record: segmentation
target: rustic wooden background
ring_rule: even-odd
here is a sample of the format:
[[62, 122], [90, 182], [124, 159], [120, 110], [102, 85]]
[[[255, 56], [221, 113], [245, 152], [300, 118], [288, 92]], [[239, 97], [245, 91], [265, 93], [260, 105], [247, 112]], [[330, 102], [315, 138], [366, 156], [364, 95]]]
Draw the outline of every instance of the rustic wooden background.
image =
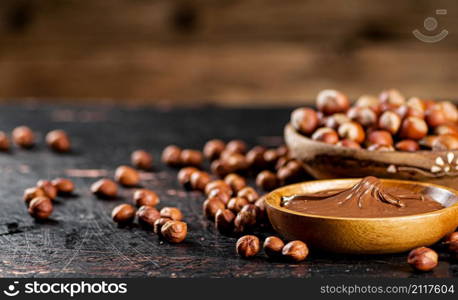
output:
[[[321, 0], [306, 1], [302, 0], [192, 0], [0, 0], [0, 98], [6, 99], [35, 97], [83, 102], [113, 101], [134, 104], [155, 103], [191, 104], [204, 103], [222, 103], [227, 105], [284, 104], [297, 104], [313, 98], [319, 89], [330, 87], [339, 88], [355, 97], [363, 93], [375, 93], [386, 87], [400, 87], [406, 94], [432, 97], [457, 98], [458, 42], [458, 1], [404, 0], [400, 1], [354, 0], [349, 1]], [[417, 28], [426, 33], [422, 22], [429, 16], [437, 17], [439, 25], [434, 34], [445, 28], [451, 33], [445, 40], [434, 44], [422, 43], [412, 36], [412, 30]], [[447, 9], [447, 16], [435, 16], [436, 9]]]

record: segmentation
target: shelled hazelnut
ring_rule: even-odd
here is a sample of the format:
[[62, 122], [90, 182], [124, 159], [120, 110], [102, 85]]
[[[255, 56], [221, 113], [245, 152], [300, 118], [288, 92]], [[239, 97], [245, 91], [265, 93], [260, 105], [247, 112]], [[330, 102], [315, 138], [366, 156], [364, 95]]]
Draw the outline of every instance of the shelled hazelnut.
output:
[[419, 271], [430, 271], [435, 268], [438, 264], [438, 254], [433, 250], [429, 248], [425, 247], [420, 247], [412, 250], [409, 254], [407, 260], [408, 264], [412, 266], [415, 269]]
[[218, 209], [215, 215], [215, 226], [218, 231], [224, 234], [230, 233], [233, 231], [235, 215], [234, 214], [231, 210], [227, 209]]
[[133, 197], [133, 201], [136, 206], [139, 207], [143, 206], [154, 207], [160, 202], [158, 195], [153, 191], [148, 189], [139, 189], [134, 192]]
[[347, 114], [348, 118], [366, 127], [372, 127], [376, 125], [377, 123], [377, 116], [376, 114], [371, 108], [367, 107], [353, 107], [348, 110]]
[[279, 186], [278, 185], [278, 180], [275, 174], [268, 170], [264, 170], [257, 175], [256, 180], [256, 185], [264, 190], [269, 191], [274, 189]]
[[252, 235], [245, 235], [238, 239], [236, 243], [236, 251], [238, 255], [244, 258], [249, 258], [255, 256], [260, 250], [260, 242], [258, 238], [256, 236]]
[[[264, 155], [266, 151], [265, 147], [259, 146], [255, 146], [247, 152], [246, 157], [246, 161], [249, 167], [253, 169], [259, 169], [264, 168], [267, 166], [267, 162], [264, 156]], [[276, 156], [276, 152], [275, 150], [275, 154]]]
[[278, 152], [276, 149], [269, 149], [265, 151], [263, 155], [263, 158], [265, 162], [265, 166], [270, 168], [274, 167], [279, 158], [282, 157]]
[[197, 150], [187, 149], [185, 149], [181, 151], [180, 157], [180, 161], [182, 165], [186, 166], [190, 166], [199, 167], [203, 162], [203, 156], [201, 152]]
[[44, 220], [49, 218], [53, 211], [53, 206], [52, 201], [47, 197], [42, 196], [34, 198], [30, 201], [28, 209], [29, 214], [33, 217], [38, 220]]
[[207, 172], [201, 171], [196, 171], [191, 174], [190, 181], [190, 183], [191, 189], [195, 190], [204, 191], [207, 184], [211, 181], [211, 177], [210, 176]]
[[124, 224], [132, 222], [135, 217], [136, 210], [132, 205], [128, 204], [122, 204], [117, 206], [113, 209], [113, 210], [111, 215], [114, 222], [115, 222], [119, 224]]
[[368, 145], [380, 145], [389, 146], [393, 145], [393, 140], [392, 136], [389, 131], [381, 130], [377, 130], [369, 133], [367, 140]]
[[135, 150], [131, 155], [131, 161], [132, 165], [139, 169], [148, 170], [152, 169], [153, 163], [153, 156], [144, 150]]
[[433, 141], [432, 146], [432, 150], [436, 151], [457, 150], [458, 150], [458, 136], [453, 134], [446, 134], [438, 137]]
[[258, 221], [263, 222], [267, 219], [266, 210], [266, 206], [265, 199], [266, 198], [262, 197], [257, 200], [256, 200], [255, 204], [254, 204], [257, 209], [257, 217]]
[[247, 147], [245, 142], [241, 140], [232, 140], [227, 143], [225, 150], [226, 151], [229, 153], [237, 153], [244, 154], [246, 151]]
[[419, 150], [420, 148], [419, 144], [417, 141], [411, 140], [403, 140], [396, 143], [395, 148], [400, 151], [410, 152], [414, 152]]
[[10, 145], [9, 139], [5, 132], [1, 131], [0, 132], [0, 151], [7, 152], [5, 151], [9, 151]]
[[224, 180], [232, 189], [234, 193], [239, 193], [237, 192], [246, 186], [246, 180], [241, 176], [237, 174], [233, 173], [232, 173], [225, 176]]
[[30, 187], [32, 188], [28, 188], [24, 191], [23, 198], [24, 201], [27, 207], [29, 204], [34, 198], [40, 197], [44, 197], [46, 196], [44, 190], [38, 187]]
[[357, 149], [361, 149], [361, 145], [356, 142], [346, 139], [342, 139], [344, 140], [340, 140], [336, 145], [338, 146], [350, 148]]
[[221, 190], [230, 194], [232, 193], [232, 190], [230, 186], [223, 180], [214, 180], [207, 183], [207, 185], [205, 187], [205, 193], [207, 196], [209, 195], [211, 191], [216, 189]]
[[65, 152], [69, 152], [71, 148], [71, 144], [70, 139], [67, 134], [64, 130], [54, 130], [49, 132], [46, 136], [46, 142], [49, 147], [54, 151], [63, 153]]
[[145, 227], [149, 228], [153, 228], [156, 221], [161, 218], [160, 213], [156, 208], [148, 206], [142, 206], [137, 210], [136, 214], [139, 224]]
[[351, 140], [355, 142], [360, 144], [364, 141], [365, 137], [365, 133], [364, 130], [360, 124], [356, 122], [351, 121], [343, 124], [339, 126], [338, 131], [338, 133], [341, 138]]
[[140, 181], [140, 177], [138, 171], [128, 166], [119, 166], [115, 171], [115, 180], [119, 183], [124, 186], [131, 187], [138, 186]]
[[285, 244], [284, 243], [281, 239], [275, 236], [270, 236], [265, 239], [263, 246], [264, 251], [268, 257], [272, 258], [276, 258], [282, 255], [282, 250]]
[[181, 155], [182, 149], [175, 145], [169, 145], [163, 150], [161, 158], [162, 162], [163, 162], [168, 165], [174, 167], [181, 165]]
[[191, 180], [191, 175], [195, 172], [199, 171], [197, 168], [193, 167], [184, 167], [178, 172], [177, 177], [178, 182], [182, 185], [187, 189], [191, 189], [191, 183], [190, 178]]
[[37, 187], [42, 189], [47, 197], [51, 200], [54, 200], [57, 196], [57, 190], [55, 186], [50, 182], [52, 181], [44, 180], [39, 180], [36, 185]]
[[401, 138], [417, 140], [421, 139], [426, 136], [426, 135], [428, 131], [428, 126], [424, 120], [417, 117], [407, 117], [402, 123], [400, 131], [400, 136]]
[[330, 144], [335, 144], [339, 141], [339, 137], [337, 133], [334, 129], [326, 127], [323, 127], [318, 129], [313, 133], [311, 138], [316, 141], [318, 141]]
[[250, 203], [254, 203], [259, 197], [259, 196], [255, 189], [254, 189], [251, 187], [247, 186], [238, 191], [237, 196], [238, 197], [242, 197], [247, 199]]
[[226, 207], [235, 213], [238, 213], [245, 205], [249, 204], [248, 200], [246, 198], [242, 197], [235, 197], [230, 199]]
[[182, 211], [175, 207], [163, 207], [160, 211], [160, 216], [163, 218], [169, 218], [176, 221], [180, 221], [184, 218], [183, 217]]
[[399, 115], [392, 111], [386, 111], [384, 112], [383, 112], [379, 119], [378, 126], [380, 129], [385, 130], [389, 132], [393, 135], [397, 133], [401, 125], [401, 119]]
[[167, 222], [172, 221], [172, 219], [165, 217], [160, 217], [158, 220], [157, 218], [153, 225], [153, 232], [159, 235], [161, 235], [161, 230], [162, 226], [166, 224]]
[[12, 132], [12, 138], [14, 143], [18, 146], [24, 148], [30, 148], [34, 146], [35, 144], [35, 136], [33, 132], [29, 127], [25, 126], [20, 126], [15, 128]]
[[238, 212], [234, 220], [234, 227], [235, 231], [240, 233], [244, 232], [248, 229], [252, 228], [256, 225], [258, 216], [257, 215], [257, 209], [254, 205], [250, 204], [247, 204]]
[[164, 239], [170, 243], [180, 243], [186, 238], [187, 232], [187, 225], [185, 222], [177, 221], [173, 221], [173, 220], [165, 223], [161, 228], [161, 235]]
[[230, 172], [242, 172], [246, 170], [249, 166], [248, 162], [243, 154], [237, 153], [231, 153], [225, 157], [221, 159], [225, 165], [225, 168]]
[[231, 173], [231, 169], [230, 171], [229, 168], [221, 159], [212, 161], [210, 166], [211, 172], [221, 178]]
[[282, 249], [282, 255], [296, 262], [299, 262], [304, 260], [308, 255], [309, 251], [307, 246], [304, 242], [297, 240], [296, 241], [292, 241], [286, 244]]
[[70, 179], [64, 178], [56, 178], [51, 181], [52, 185], [57, 189], [57, 193], [60, 194], [66, 195], [71, 194], [74, 190], [75, 189], [74, 184]]
[[231, 198], [232, 194], [232, 190], [228, 191], [223, 189], [215, 188], [217, 189], [213, 189], [208, 193], [207, 198], [218, 197], [226, 206], [227, 204]]
[[117, 196], [118, 188], [117, 184], [113, 181], [109, 179], [100, 179], [91, 185], [91, 192], [97, 196], [101, 198], [114, 198]]
[[350, 106], [350, 102], [347, 96], [340, 92], [335, 90], [328, 89], [326, 90], [321, 90], [317, 96], [316, 103], [318, 109], [326, 115], [329, 115], [337, 113], [346, 112]]
[[213, 197], [205, 200], [203, 204], [203, 210], [204, 214], [207, 218], [212, 219], [215, 217], [216, 212], [220, 209], [225, 209], [225, 204], [217, 197]]
[[203, 149], [203, 153], [206, 158], [210, 160], [214, 160], [219, 158], [221, 154], [224, 150], [226, 146], [224, 142], [221, 140], [217, 139], [213, 139], [211, 140], [210, 140], [205, 144]]
[[296, 108], [291, 114], [291, 123], [294, 128], [298, 131], [305, 135], [309, 135], [315, 131], [319, 124], [318, 116], [315, 110], [308, 108]]

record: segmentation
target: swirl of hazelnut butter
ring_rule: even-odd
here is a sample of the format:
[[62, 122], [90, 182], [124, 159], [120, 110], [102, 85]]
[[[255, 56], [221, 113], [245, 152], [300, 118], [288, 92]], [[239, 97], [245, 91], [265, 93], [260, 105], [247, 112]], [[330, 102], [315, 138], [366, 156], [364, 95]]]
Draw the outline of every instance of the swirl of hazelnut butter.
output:
[[435, 201], [420, 188], [414, 186], [410, 189], [400, 185], [385, 185], [377, 178], [370, 176], [362, 179], [359, 183], [348, 189], [330, 189], [310, 194], [302, 194], [282, 197], [282, 206], [291, 210], [303, 213], [324, 216], [373, 218], [378, 217], [390, 217], [412, 215], [435, 211], [444, 208], [439, 202]]

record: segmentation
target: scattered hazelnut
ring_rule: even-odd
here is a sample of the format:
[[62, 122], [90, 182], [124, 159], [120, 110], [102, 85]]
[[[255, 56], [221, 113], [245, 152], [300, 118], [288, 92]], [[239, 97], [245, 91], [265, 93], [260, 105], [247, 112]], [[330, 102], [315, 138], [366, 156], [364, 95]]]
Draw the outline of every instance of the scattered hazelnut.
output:
[[449, 134], [439, 136], [436, 140], [435, 139], [432, 145], [432, 150], [436, 151], [457, 150], [458, 150], [458, 137], [457, 135]]
[[373, 144], [389, 146], [393, 145], [393, 139], [391, 133], [387, 131], [383, 130], [377, 130], [369, 133], [367, 141], [369, 145], [373, 145]]
[[159, 211], [156, 208], [148, 206], [141, 206], [138, 210], [136, 214], [138, 219], [139, 224], [147, 228], [153, 228], [156, 221], [157, 220], [161, 218]]
[[225, 205], [228, 203], [231, 198], [232, 192], [232, 190], [228, 190], [217, 188], [215, 188], [210, 191], [207, 196], [209, 198], [216, 197], [220, 199]]
[[57, 193], [60, 194], [71, 194], [74, 190], [74, 184], [70, 179], [62, 178], [57, 178], [51, 181], [51, 182], [53, 186], [57, 189]]
[[348, 118], [359, 123], [360, 124], [366, 127], [372, 127], [377, 124], [377, 116], [376, 114], [371, 108], [367, 107], [353, 107], [348, 110], [347, 114]]
[[255, 205], [249, 204], [247, 204], [238, 212], [234, 220], [234, 223], [235, 231], [240, 233], [245, 231], [250, 228], [256, 225], [258, 217], [258, 209]]
[[0, 131], [0, 151], [5, 151], [3, 152], [9, 151], [10, 145], [10, 143], [7, 135], [2, 131]]
[[242, 171], [246, 170], [249, 166], [245, 156], [243, 154], [237, 153], [230, 153], [230, 154], [223, 158], [222, 157], [223, 162], [225, 165], [226, 169], [230, 171], [231, 172]]
[[177, 221], [169, 221], [164, 224], [161, 228], [161, 234], [163, 238], [167, 241], [171, 243], [179, 243], [183, 241], [186, 237], [187, 233], [187, 225], [185, 222]]
[[55, 186], [50, 182], [52, 181], [44, 180], [39, 180], [36, 185], [38, 187], [42, 189], [47, 197], [51, 200], [53, 200], [56, 198], [57, 194], [57, 190]]
[[215, 217], [216, 212], [220, 209], [225, 209], [225, 204], [217, 197], [213, 197], [205, 200], [203, 204], [203, 210], [204, 214], [207, 218], [212, 219]]
[[[264, 157], [266, 150], [264, 147], [260, 146], [256, 146], [246, 153], [246, 163], [247, 161], [249, 167], [256, 169], [258, 169], [266, 167], [267, 165], [266, 159]], [[277, 155], [276, 151], [274, 151], [276, 156]]]
[[15, 144], [23, 148], [30, 148], [34, 146], [35, 144], [35, 136], [33, 132], [29, 127], [25, 126], [19, 126], [14, 129], [12, 133], [12, 138]]
[[46, 136], [46, 142], [49, 147], [54, 151], [63, 153], [65, 152], [69, 152], [71, 148], [71, 143], [69, 138], [67, 134], [64, 130], [54, 130], [49, 132]]
[[260, 221], [264, 221], [266, 218], [267, 217], [266, 212], [266, 206], [265, 199], [266, 198], [262, 197], [257, 200], [256, 201], [254, 205], [255, 205], [257, 212], [257, 219]]
[[309, 251], [307, 246], [304, 242], [297, 240], [296, 241], [292, 241], [288, 243], [283, 247], [282, 251], [282, 255], [296, 262], [299, 262], [304, 260], [308, 255]]
[[301, 133], [305, 135], [312, 134], [319, 124], [319, 120], [317, 114], [313, 109], [307, 108], [297, 108], [292, 112], [291, 117], [291, 123], [294, 128]]
[[118, 188], [117, 184], [113, 181], [109, 179], [100, 179], [91, 185], [91, 192], [97, 196], [103, 198], [115, 198], [117, 195]]
[[173, 207], [165, 207], [160, 210], [160, 216], [163, 218], [169, 218], [176, 221], [180, 221], [183, 219], [183, 215], [181, 211], [177, 208]]
[[237, 174], [231, 173], [232, 174], [228, 174], [224, 179], [224, 180], [232, 189], [234, 193], [236, 193], [240, 190], [246, 186], [246, 181], [244, 178]]
[[134, 167], [145, 170], [149, 170], [152, 168], [153, 164], [153, 156], [144, 150], [137, 150], [131, 153], [131, 162]]
[[344, 140], [340, 140], [336, 145], [338, 146], [350, 148], [355, 149], [361, 149], [361, 147], [359, 143], [346, 139], [342, 139]]
[[326, 115], [331, 115], [337, 113], [346, 112], [350, 106], [350, 102], [347, 96], [340, 92], [339, 91], [327, 89], [328, 90], [321, 90], [317, 96], [316, 103], [318, 109]]
[[427, 124], [432, 127], [437, 127], [437, 126], [446, 124], [448, 120], [447, 120], [445, 112], [438, 106], [434, 106], [433, 108], [426, 111], [425, 118]]
[[231, 172], [228, 167], [223, 160], [213, 160], [210, 166], [211, 172], [221, 178], [225, 176]]
[[203, 171], [196, 171], [191, 174], [190, 181], [190, 183], [191, 189], [195, 190], [204, 191], [206, 186], [211, 180], [210, 175], [207, 173]]
[[215, 226], [218, 231], [222, 233], [230, 233], [233, 231], [235, 215], [234, 214], [231, 210], [227, 209], [218, 209], [215, 215]]
[[197, 150], [186, 149], [181, 151], [180, 159], [181, 163], [185, 166], [193, 166], [197, 167], [201, 165], [203, 162], [203, 157], [201, 152]]
[[229, 193], [232, 193], [232, 190], [230, 186], [223, 180], [212, 180], [214, 181], [210, 181], [205, 187], [205, 194], [208, 196], [211, 191], [215, 189], [219, 189], [225, 191]]
[[160, 201], [158, 196], [154, 191], [147, 189], [139, 189], [134, 192], [133, 197], [133, 201], [137, 207], [146, 206], [151, 207], [155, 207]]
[[115, 174], [115, 180], [121, 184], [121, 185], [130, 187], [139, 185], [140, 179], [138, 172], [134, 169], [128, 166], [120, 166], [116, 169]]
[[177, 175], [178, 182], [182, 185], [187, 189], [191, 189], [191, 184], [190, 182], [191, 176], [194, 172], [199, 171], [197, 168], [193, 167], [185, 167], [181, 169], [180, 170]]
[[417, 141], [411, 140], [403, 140], [397, 143], [396, 143], [395, 147], [397, 150], [409, 152], [414, 152], [419, 150], [420, 148], [419, 144]]
[[392, 111], [385, 111], [380, 117], [379, 119], [378, 126], [380, 129], [385, 130], [389, 132], [393, 135], [397, 133], [401, 125], [401, 119], [399, 115]]
[[231, 141], [227, 143], [225, 151], [226, 151], [229, 153], [239, 153], [243, 154], [247, 151], [246, 150], [247, 147], [245, 142], [241, 140], [231, 140]]
[[254, 203], [259, 197], [258, 193], [251, 187], [247, 186], [238, 191], [237, 196], [238, 197], [243, 197], [247, 199], [250, 203]]
[[164, 149], [162, 153], [161, 160], [166, 164], [170, 166], [175, 167], [179, 166], [181, 163], [181, 155], [182, 149], [175, 145], [169, 145]]
[[221, 154], [224, 150], [226, 146], [224, 142], [221, 140], [217, 139], [213, 139], [213, 140], [208, 141], [205, 145], [203, 149], [203, 153], [206, 158], [210, 160], [214, 160], [219, 158]]
[[419, 271], [429, 271], [435, 268], [438, 264], [438, 254], [433, 250], [429, 248], [425, 247], [421, 247], [414, 249], [410, 252], [408, 256], [407, 261], [413, 268]]
[[245, 235], [238, 239], [236, 243], [236, 250], [237, 254], [244, 258], [248, 258], [253, 256], [257, 254], [259, 252], [260, 248], [260, 242], [259, 240], [256, 236], [252, 235]]
[[123, 204], [116, 206], [113, 210], [111, 215], [114, 222], [121, 224], [124, 224], [132, 222], [135, 216], [136, 210], [132, 205], [128, 204]]
[[53, 210], [53, 206], [52, 202], [49, 198], [42, 196], [34, 198], [30, 201], [28, 211], [30, 215], [36, 219], [41, 220], [48, 219], [51, 214], [52, 214]]
[[275, 236], [270, 236], [265, 239], [263, 246], [264, 251], [268, 257], [273, 258], [278, 257], [282, 254], [282, 250], [285, 244], [284, 243], [281, 239]]
[[257, 175], [256, 180], [256, 185], [261, 188], [268, 191], [275, 189], [278, 185], [278, 180], [275, 174], [270, 171], [266, 170], [264, 170]]
[[38, 197], [42, 197], [46, 196], [44, 190], [38, 187], [30, 187], [32, 188], [27, 188], [24, 192], [23, 199], [27, 206], [29, 206], [29, 203], [34, 199]]
[[364, 130], [360, 124], [352, 121], [353, 122], [348, 122], [341, 125], [338, 129], [338, 133], [341, 138], [351, 140], [357, 143], [361, 143], [363, 142], [365, 138], [365, 134]]
[[245, 205], [249, 204], [248, 200], [246, 198], [242, 197], [235, 197], [230, 199], [226, 207], [235, 213], [238, 213]]
[[169, 218], [164, 218], [162, 217], [158, 219], [154, 222], [153, 229], [154, 233], [161, 235], [161, 230], [162, 226], [166, 224], [168, 222], [173, 220]]
[[400, 136], [401, 138], [417, 140], [421, 139], [426, 136], [426, 135], [428, 131], [428, 127], [425, 121], [424, 120], [417, 117], [407, 117], [402, 123], [400, 132]]
[[280, 157], [281, 157], [275, 149], [269, 149], [265, 151], [263, 155], [263, 158], [265, 162], [265, 166], [274, 166], [279, 158]]
[[394, 106], [400, 106], [405, 104], [405, 98], [398, 89], [389, 89], [384, 91], [379, 95], [380, 102], [383, 103]]
[[317, 129], [313, 134], [311, 138], [316, 141], [318, 141], [330, 144], [336, 144], [339, 140], [338, 134], [337, 133], [334, 129], [326, 127], [322, 127], [322, 128]]

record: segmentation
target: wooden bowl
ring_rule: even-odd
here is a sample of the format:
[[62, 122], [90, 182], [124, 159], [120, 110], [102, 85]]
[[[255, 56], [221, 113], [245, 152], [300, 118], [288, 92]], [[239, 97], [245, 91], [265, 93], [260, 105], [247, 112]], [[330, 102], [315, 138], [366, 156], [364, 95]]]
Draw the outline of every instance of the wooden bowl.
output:
[[306, 214], [287, 209], [281, 206], [281, 197], [304, 193], [312, 193], [324, 190], [333, 189], [348, 188], [356, 184], [361, 179], [336, 179], [334, 180], [322, 180], [312, 181], [286, 186], [273, 191], [265, 196], [266, 206], [269, 219], [274, 229], [288, 240], [302, 240], [314, 248], [322, 249], [330, 252], [356, 254], [376, 254], [404, 252], [420, 246], [427, 246], [435, 243], [449, 233], [454, 231], [458, 225], [458, 191], [450, 188], [421, 182], [382, 179], [383, 184], [389, 185], [396, 184], [416, 189], [430, 196], [436, 201], [442, 204], [445, 208], [428, 213], [397, 217], [375, 218], [358, 218], [334, 217]]
[[412, 152], [390, 151], [370, 151], [363, 149], [354, 149], [342, 147], [315, 141], [297, 132], [289, 123], [284, 130], [285, 141], [293, 157], [303, 162], [304, 166], [309, 174], [318, 179], [339, 178], [358, 178], [368, 176], [375, 176], [381, 178], [390, 178], [423, 181], [448, 186], [458, 189], [458, 151], [422, 151]]

